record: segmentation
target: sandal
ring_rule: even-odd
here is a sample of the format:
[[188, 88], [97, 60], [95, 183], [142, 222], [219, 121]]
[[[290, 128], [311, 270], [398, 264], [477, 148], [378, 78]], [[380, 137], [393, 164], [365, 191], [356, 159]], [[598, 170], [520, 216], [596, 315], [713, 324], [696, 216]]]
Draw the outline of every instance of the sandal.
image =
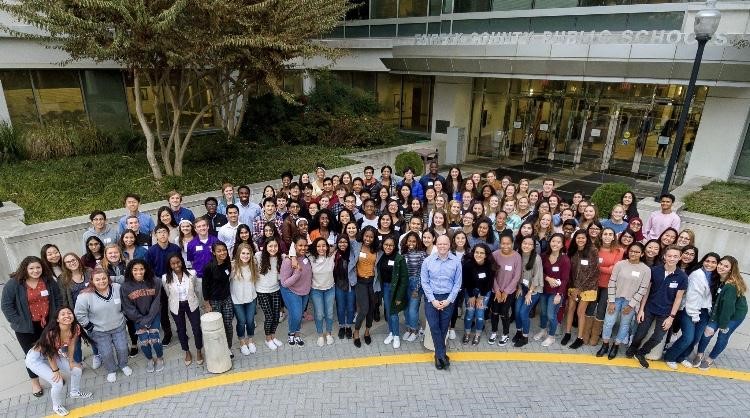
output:
[[197, 354], [197, 358], [196, 363], [199, 365], [203, 365], [204, 361], [204, 358], [201, 350], [199, 350]]
[[186, 367], [192, 364], [192, 355], [190, 351], [187, 351], [185, 355], [184, 363]]

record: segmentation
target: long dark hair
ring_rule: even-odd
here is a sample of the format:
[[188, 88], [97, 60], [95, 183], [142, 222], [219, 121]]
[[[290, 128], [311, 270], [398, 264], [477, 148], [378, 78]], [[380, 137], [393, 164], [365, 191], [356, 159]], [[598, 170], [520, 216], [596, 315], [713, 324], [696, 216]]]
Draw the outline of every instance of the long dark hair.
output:
[[370, 225], [367, 225], [360, 231], [357, 238], [362, 244], [364, 246], [363, 238], [365, 233], [370, 231], [373, 235], [373, 240], [370, 246], [369, 250], [376, 253], [380, 247], [380, 241], [379, 241], [377, 229]]
[[129, 262], [126, 267], [125, 275], [125, 281], [135, 281], [132, 272], [134, 266], [141, 264], [144, 268], [144, 280], [150, 287], [154, 287], [154, 275], [153, 271], [149, 265], [144, 260], [140, 259], [134, 259]]
[[266, 274], [270, 271], [271, 267], [271, 256], [268, 250], [268, 244], [271, 242], [276, 242], [278, 247], [278, 252], [276, 256], [277, 260], [277, 272], [280, 272], [282, 261], [281, 250], [281, 246], [279, 241], [276, 237], [268, 238], [261, 252], [261, 257], [259, 269], [259, 273], [262, 275]]
[[498, 267], [493, 256], [492, 255], [492, 251], [488, 245], [482, 242], [477, 243], [477, 244], [464, 254], [464, 263], [470, 264], [471, 266], [476, 267], [478, 266], [474, 257], [474, 253], [477, 248], [481, 248], [484, 249], [486, 255], [485, 260], [485, 265], [489, 265], [489, 270], [494, 273], [498, 270]]
[[48, 249], [53, 248], [57, 250], [60, 255], [60, 259], [56, 265], [62, 270], [63, 264], [63, 254], [55, 244], [48, 243], [42, 246], [40, 253], [40, 257], [43, 267], [47, 269], [50, 273], [54, 273], [53, 266], [47, 259], [46, 253]]
[[96, 236], [91, 235], [93, 236], [91, 236], [87, 238], [85, 243], [86, 251], [85, 255], [89, 257], [93, 260], [97, 260], [96, 256], [93, 254], [89, 247], [89, 243], [92, 241], [96, 241], [100, 244], [99, 245], [101, 256], [101, 258], [104, 258], [104, 244], [101, 240], [101, 239]]
[[183, 274], [189, 278], [191, 277], [181, 253], [173, 253], [167, 257], [166, 264], [166, 283], [171, 284], [173, 280], [173, 275], [174, 271], [171, 266], [172, 259], [179, 259], [181, 266], [181, 270]]
[[157, 211], [157, 215], [156, 220], [157, 218], [158, 223], [163, 223], [161, 220], [161, 215], [163, 212], [167, 212], [170, 216], [171, 220], [166, 226], [171, 227], [173, 228], [178, 226], [173, 213], [171, 209], [167, 206], [161, 206]]
[[[60, 327], [57, 319], [61, 311], [66, 309], [70, 311], [73, 317], [73, 320], [71, 324], [71, 333], [74, 334], [76, 329], [81, 330], [83, 329], [78, 322], [71, 307], [63, 306], [56, 311], [41, 333], [39, 340], [36, 341], [34, 348], [37, 348], [44, 357], [55, 357], [58, 353], [57, 345], [60, 339]], [[84, 331], [79, 333], [80, 338], [88, 344], [91, 345], [91, 341]]]
[[[582, 258], [588, 257], [590, 253], [592, 242], [586, 230], [582, 230], [578, 229], [580, 230], [575, 231], [573, 235], [567, 252], [568, 256], [572, 258], [574, 256], [580, 251]], [[576, 241], [577, 236], [583, 235], [586, 239], [583, 249], [579, 250]]]
[[478, 219], [474, 224], [472, 232], [472, 237], [476, 239], [480, 238], [478, 235], [478, 228], [480, 224], [486, 224], [488, 228], [487, 238], [485, 239], [488, 244], [495, 244], [495, 235], [493, 231], [493, 225], [492, 221], [488, 218], [483, 216]]
[[418, 233], [413, 231], [409, 231], [401, 240], [401, 254], [407, 254], [409, 250], [407, 242], [409, 238], [413, 236], [416, 240], [417, 244], [414, 251], [425, 251], [424, 245]]
[[[708, 257], [713, 257], [718, 263], [721, 259], [718, 253], [713, 252], [709, 252], [702, 257], [699, 262], [699, 268], [702, 268], [704, 263]], [[711, 280], [712, 292], [714, 289], [714, 285], [718, 286], [720, 276], [715, 268], [711, 275]]]
[[[702, 258], [699, 265], [699, 252], [698, 248], [693, 245], [688, 245], [684, 247], [681, 250], [683, 254], [687, 250], [693, 249], [695, 254], [692, 262], [690, 263], [683, 269], [688, 275], [702, 266]], [[678, 266], [682, 264], [682, 260], [680, 259]]]
[[559, 251], [560, 255], [565, 254], [566, 252], [565, 245], [565, 239], [564, 234], [560, 233], [554, 233], [549, 239], [546, 254], [548, 256], [552, 254], [551, 242], [554, 238], [558, 237], [561, 239], [562, 243], [562, 247]]
[[15, 272], [11, 273], [9, 277], [17, 280], [21, 283], [25, 283], [28, 278], [28, 274], [27, 270], [29, 265], [33, 263], [39, 263], [42, 268], [42, 274], [41, 279], [46, 281], [50, 277], [50, 272], [46, 269], [44, 264], [40, 258], [35, 256], [26, 256], [21, 262]]
[[233, 248], [238, 248], [240, 243], [244, 243], [240, 237], [240, 231], [247, 231], [249, 235], [248, 238], [248, 242], [253, 248], [255, 245], [251, 228], [245, 224], [240, 224], [237, 229], [235, 236], [235, 240]]
[[631, 191], [626, 191], [620, 198], [620, 203], [621, 205], [626, 194], [630, 194], [632, 197], [632, 202], [627, 209], [625, 214], [627, 219], [629, 220], [639, 215], [637, 207], [637, 199], [635, 194]]
[[517, 251], [523, 258], [523, 253], [521, 248], [521, 244], [527, 239], [532, 240], [532, 249], [529, 254], [529, 258], [524, 268], [526, 270], [532, 270], [534, 266], [536, 257], [537, 256], [536, 249], [536, 243], [537, 245], [536, 239], [532, 236], [528, 237], [524, 237], [520, 243], [518, 247]]

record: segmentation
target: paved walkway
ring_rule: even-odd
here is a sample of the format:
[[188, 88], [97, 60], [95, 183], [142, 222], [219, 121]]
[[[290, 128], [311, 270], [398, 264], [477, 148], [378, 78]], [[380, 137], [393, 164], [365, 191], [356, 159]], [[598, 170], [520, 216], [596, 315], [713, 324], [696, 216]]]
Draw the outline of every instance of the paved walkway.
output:
[[[249, 416], [268, 416], [274, 413], [288, 415], [374, 415], [395, 413], [410, 416], [437, 415], [434, 405], [440, 398], [450, 400], [452, 415], [467, 415], [478, 408], [484, 411], [489, 407], [518, 415], [541, 414], [584, 415], [624, 409], [626, 405], [639, 404], [643, 409], [635, 414], [727, 415], [729, 411], [750, 413], [750, 359], [743, 350], [727, 350], [712, 370], [680, 369], [679, 373], [667, 369], [663, 362], [653, 360], [651, 370], [641, 370], [634, 359], [619, 358], [612, 361], [594, 357], [595, 347], [584, 347], [576, 352], [557, 344], [545, 349], [536, 341], [522, 348], [489, 346], [485, 336], [479, 346], [464, 346], [457, 340], [448, 342], [453, 363], [449, 372], [438, 372], [432, 364], [432, 355], [418, 342], [405, 342], [399, 350], [383, 344], [387, 326], [382, 320], [372, 328], [373, 344], [358, 349], [348, 340], [337, 340], [332, 346], [316, 347], [314, 325], [308, 320], [303, 328], [307, 343], [303, 348], [286, 346], [273, 352], [260, 345], [258, 353], [245, 357], [235, 348], [234, 370], [220, 375], [212, 375], [196, 364], [184, 367], [178, 344], [173, 343], [167, 351], [165, 371], [152, 374], [145, 373], [142, 354], [130, 361], [135, 373], [130, 377], [119, 375], [116, 384], [107, 383], [103, 369], [85, 371], [83, 388], [95, 392], [90, 400], [68, 400], [67, 405], [74, 415], [104, 412], [113, 416], [147, 416], [168, 411], [170, 416], [229, 416], [231, 411], [248, 411]], [[38, 399], [25, 394], [0, 401], [0, 416], [15, 417], [43, 416], [51, 412], [49, 396]], [[725, 393], [733, 393], [730, 399], [701, 408], [699, 401], [691, 402], [693, 398], [709, 399], [715, 394], [723, 399]], [[285, 321], [278, 332], [283, 336], [286, 326]], [[542, 409], [547, 401], [550, 410]]]

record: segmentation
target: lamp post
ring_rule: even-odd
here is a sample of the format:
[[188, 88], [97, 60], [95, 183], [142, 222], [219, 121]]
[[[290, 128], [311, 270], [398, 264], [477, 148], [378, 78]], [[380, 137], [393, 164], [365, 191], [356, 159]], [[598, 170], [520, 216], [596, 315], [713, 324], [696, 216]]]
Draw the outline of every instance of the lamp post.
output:
[[700, 11], [696, 14], [694, 24], [694, 31], [696, 40], [698, 45], [687, 90], [681, 111], [675, 139], [675, 143], [672, 149], [663, 184], [661, 194], [665, 194], [669, 192], [669, 187], [671, 184], [675, 166], [683, 145], [685, 126], [694, 94], [696, 82], [705, 46], [717, 30], [721, 18], [721, 14], [715, 7], [716, 0], [709, 0], [706, 2], [707, 8]]

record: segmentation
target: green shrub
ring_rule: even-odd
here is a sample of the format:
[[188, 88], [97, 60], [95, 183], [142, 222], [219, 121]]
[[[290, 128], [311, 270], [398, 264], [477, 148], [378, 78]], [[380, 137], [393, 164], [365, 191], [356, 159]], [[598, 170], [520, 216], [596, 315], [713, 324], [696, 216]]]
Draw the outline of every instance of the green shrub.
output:
[[6, 163], [22, 159], [23, 157], [23, 147], [21, 141], [21, 135], [20, 131], [4, 121], [0, 125], [0, 163]]
[[82, 155], [109, 152], [112, 148], [106, 137], [94, 125], [87, 123], [73, 125], [60, 121], [54, 121], [42, 126], [30, 127], [22, 132], [23, 153], [28, 160], [46, 160], [78, 155]]
[[375, 116], [381, 111], [380, 106], [375, 97], [371, 94], [360, 89], [354, 88], [341, 82], [328, 72], [323, 72], [317, 75], [315, 88], [307, 99], [307, 109], [313, 111], [321, 111], [331, 113], [335, 115], [347, 115], [360, 116], [364, 115]]
[[424, 173], [424, 164], [420, 155], [413, 151], [410, 151], [401, 153], [396, 157], [394, 167], [396, 174], [401, 175], [406, 167], [410, 167], [414, 170], [416, 177]]
[[716, 181], [703, 186], [701, 190], [690, 194], [684, 198], [686, 205], [684, 210], [746, 223], [750, 223], [750, 191], [750, 184], [730, 182], [722, 182]]
[[145, 151], [146, 143], [144, 135], [138, 131], [130, 129], [119, 129], [121, 130], [103, 131], [102, 133], [109, 148], [113, 151], [124, 153], [131, 153]]
[[597, 208], [600, 217], [604, 218], [608, 217], [614, 205], [618, 204], [622, 195], [626, 192], [630, 190], [630, 186], [622, 183], [606, 183], [608, 184], [603, 184], [596, 189], [592, 195], [591, 200]]

